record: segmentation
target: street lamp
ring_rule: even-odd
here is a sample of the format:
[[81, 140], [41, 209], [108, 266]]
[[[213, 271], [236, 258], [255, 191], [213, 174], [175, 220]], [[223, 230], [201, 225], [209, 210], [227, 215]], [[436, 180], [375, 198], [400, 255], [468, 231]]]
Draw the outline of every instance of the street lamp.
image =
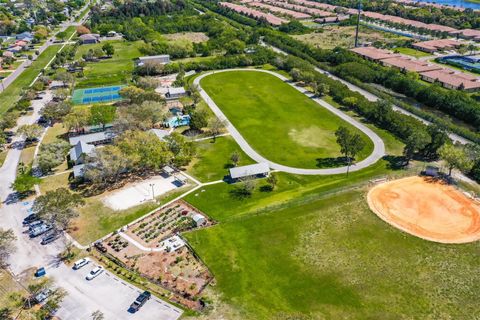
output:
[[154, 185], [156, 185], [152, 183], [150, 184], [149, 184], [152, 189], [152, 200], [155, 201], [154, 190]]
[[358, 7], [357, 23], [356, 27], [355, 40], [355, 47], [358, 47], [358, 40], [359, 28], [360, 20], [362, 5], [362, 0], [359, 0]]

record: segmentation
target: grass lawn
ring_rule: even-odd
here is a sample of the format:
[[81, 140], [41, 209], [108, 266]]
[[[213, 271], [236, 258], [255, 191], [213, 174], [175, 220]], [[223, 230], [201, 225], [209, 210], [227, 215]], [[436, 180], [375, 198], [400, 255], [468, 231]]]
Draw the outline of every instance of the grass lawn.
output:
[[254, 149], [270, 160], [285, 165], [304, 168], [313, 168], [344, 165], [338, 163], [337, 158], [341, 156], [334, 132], [339, 126], [343, 125], [360, 134], [367, 145], [357, 157], [357, 161], [366, 157], [373, 151], [373, 142], [365, 135], [287, 84], [272, 75], [264, 73], [247, 71], [216, 73], [201, 80], [203, 87]]
[[2, 166], [5, 160], [8, 153], [8, 150], [4, 150], [0, 152], [0, 167]]
[[[126, 84], [131, 78], [131, 74], [134, 68], [134, 59], [143, 56], [138, 49], [143, 45], [143, 41], [131, 42], [118, 40], [120, 41], [109, 41], [115, 47], [115, 52], [112, 58], [96, 62], [89, 62], [84, 70], [84, 78], [77, 78], [76, 88], [80, 88], [118, 84]], [[106, 43], [104, 42], [98, 44], [84, 45], [80, 46], [77, 52], [75, 59], [81, 58], [83, 54], [87, 53], [89, 49], [101, 48]]]
[[400, 48], [395, 48], [394, 51], [399, 53], [415, 57], [415, 58], [419, 58], [428, 56], [432, 56], [433, 55], [422, 51], [411, 48], [403, 47], [398, 47]]
[[57, 45], [52, 45], [47, 48], [32, 64], [29, 68], [25, 69], [22, 74], [1, 93], [0, 94], [0, 115], [6, 112], [20, 97], [23, 88], [27, 88], [40, 72], [55, 55], [61, 47]]
[[32, 145], [25, 148], [21, 151], [20, 162], [24, 163], [27, 167], [28, 166], [31, 164], [32, 164], [36, 146], [34, 145]]
[[366, 189], [356, 189], [298, 205], [237, 219], [185, 235], [191, 244], [206, 263], [216, 278], [216, 289], [225, 302], [240, 314], [239, 319], [474, 319], [480, 311], [477, 296], [480, 280], [478, 255], [480, 242], [462, 245], [443, 245], [422, 240], [401, 232], [383, 222], [370, 211], [364, 199]]
[[[47, 144], [52, 143], [58, 140], [61, 140], [63, 135], [65, 135], [67, 132], [66, 128], [64, 127], [62, 123], [56, 123], [51, 127], [49, 127], [42, 141], [42, 144]], [[63, 163], [52, 170], [54, 172], [60, 172], [64, 171], [68, 169], [68, 164], [66, 158]], [[39, 151], [40, 155], [41, 151]]]
[[234, 166], [233, 165], [230, 159], [232, 154], [237, 151], [240, 156], [239, 166], [254, 163], [240, 148], [233, 138], [229, 136], [224, 137], [218, 137], [214, 143], [211, 139], [195, 142], [197, 149], [198, 156], [194, 160], [187, 169], [187, 172], [202, 182], [208, 182], [223, 179], [225, 175], [228, 175], [228, 169]]

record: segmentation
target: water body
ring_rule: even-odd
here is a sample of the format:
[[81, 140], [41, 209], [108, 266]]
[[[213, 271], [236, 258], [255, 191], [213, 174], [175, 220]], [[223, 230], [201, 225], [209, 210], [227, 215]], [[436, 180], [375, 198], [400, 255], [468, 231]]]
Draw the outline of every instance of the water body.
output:
[[480, 10], [480, 3], [476, 3], [463, 0], [418, 0], [421, 2], [427, 2], [453, 6], [467, 8]]

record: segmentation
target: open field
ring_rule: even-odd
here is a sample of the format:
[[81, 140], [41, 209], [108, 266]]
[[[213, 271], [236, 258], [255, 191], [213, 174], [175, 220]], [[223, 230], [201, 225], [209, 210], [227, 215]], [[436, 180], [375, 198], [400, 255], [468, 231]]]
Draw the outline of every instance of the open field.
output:
[[60, 46], [56, 45], [52, 45], [47, 48], [32, 64], [29, 68], [25, 69], [20, 76], [5, 89], [0, 95], [0, 115], [7, 111], [20, 97], [23, 88], [28, 87], [31, 83], [37, 76], [39, 73], [55, 55], [59, 51]]
[[240, 166], [254, 163], [240, 148], [236, 142], [229, 135], [224, 137], [218, 137], [214, 143], [211, 139], [200, 141], [195, 143], [198, 155], [188, 167], [187, 172], [203, 182], [213, 181], [223, 179], [225, 175], [228, 175], [228, 169], [234, 166], [231, 161], [231, 155], [236, 151], [240, 156], [240, 160], [238, 164]]
[[433, 55], [422, 51], [411, 48], [403, 47], [397, 47], [399, 48], [395, 48], [394, 51], [399, 53], [415, 57], [416, 58], [426, 57], [429, 56], [433, 56]]
[[238, 319], [457, 319], [474, 319], [479, 310], [477, 299], [480, 278], [478, 256], [480, 242], [456, 246], [441, 245], [422, 240], [404, 233], [386, 224], [368, 209], [365, 199], [365, 188], [324, 197], [320, 196], [310, 202], [295, 206], [289, 206], [223, 222], [213, 227], [186, 234], [188, 240], [212, 271], [216, 279], [216, 289], [225, 302], [239, 314]]
[[163, 35], [167, 40], [175, 42], [178, 41], [183, 42], [198, 43], [207, 41], [209, 38], [205, 33], [199, 32], [184, 32], [180, 33], [168, 34]]
[[[132, 72], [134, 68], [134, 60], [142, 55], [139, 50], [139, 48], [143, 43], [143, 41], [132, 42], [122, 41], [111, 41], [110, 43], [114, 46], [115, 52], [112, 58], [96, 62], [89, 62], [84, 70], [84, 77], [77, 79], [76, 88], [94, 87], [99, 86], [119, 84], [125, 84], [130, 80]], [[105, 42], [97, 44], [85, 45], [80, 46], [76, 54], [76, 59], [78, 59], [90, 49], [101, 48]]]
[[[315, 32], [302, 35], [293, 35], [293, 37], [304, 42], [320, 48], [331, 49], [338, 46], [348, 48], [352, 48], [354, 45], [355, 31], [355, 26], [345, 26], [332, 25], [328, 26], [325, 26]], [[381, 31], [371, 29], [361, 25], [359, 35], [359, 43], [361, 44], [372, 43], [376, 41], [380, 41], [383, 43], [393, 43], [398, 40], [404, 40], [408, 38]]]
[[427, 177], [410, 177], [377, 185], [368, 192], [368, 202], [370, 207], [380, 218], [403, 231], [427, 240], [443, 243], [462, 243], [475, 241], [480, 239], [480, 203], [468, 198], [461, 192], [442, 181]]
[[238, 71], [219, 73], [208, 76], [201, 81], [202, 86], [253, 148], [259, 153], [270, 160], [281, 164], [295, 167], [308, 168], [329, 167], [342, 165], [340, 149], [336, 142], [335, 131], [338, 127], [343, 125], [360, 134], [365, 142], [365, 147], [355, 160], [360, 160], [368, 156], [373, 151], [373, 143], [366, 135], [328, 111], [289, 85], [270, 74], [257, 72]]

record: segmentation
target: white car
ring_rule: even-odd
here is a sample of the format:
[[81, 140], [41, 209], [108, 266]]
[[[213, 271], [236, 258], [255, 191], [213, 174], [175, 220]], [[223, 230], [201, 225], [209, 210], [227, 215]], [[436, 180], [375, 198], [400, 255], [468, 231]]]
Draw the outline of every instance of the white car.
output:
[[90, 261], [90, 259], [88, 258], [84, 258], [79, 260], [74, 263], [73, 268], [75, 270], [77, 270], [88, 264]]
[[98, 266], [91, 270], [90, 272], [86, 277], [87, 280], [91, 280], [95, 278], [99, 275], [104, 271], [104, 268], [102, 266]]

